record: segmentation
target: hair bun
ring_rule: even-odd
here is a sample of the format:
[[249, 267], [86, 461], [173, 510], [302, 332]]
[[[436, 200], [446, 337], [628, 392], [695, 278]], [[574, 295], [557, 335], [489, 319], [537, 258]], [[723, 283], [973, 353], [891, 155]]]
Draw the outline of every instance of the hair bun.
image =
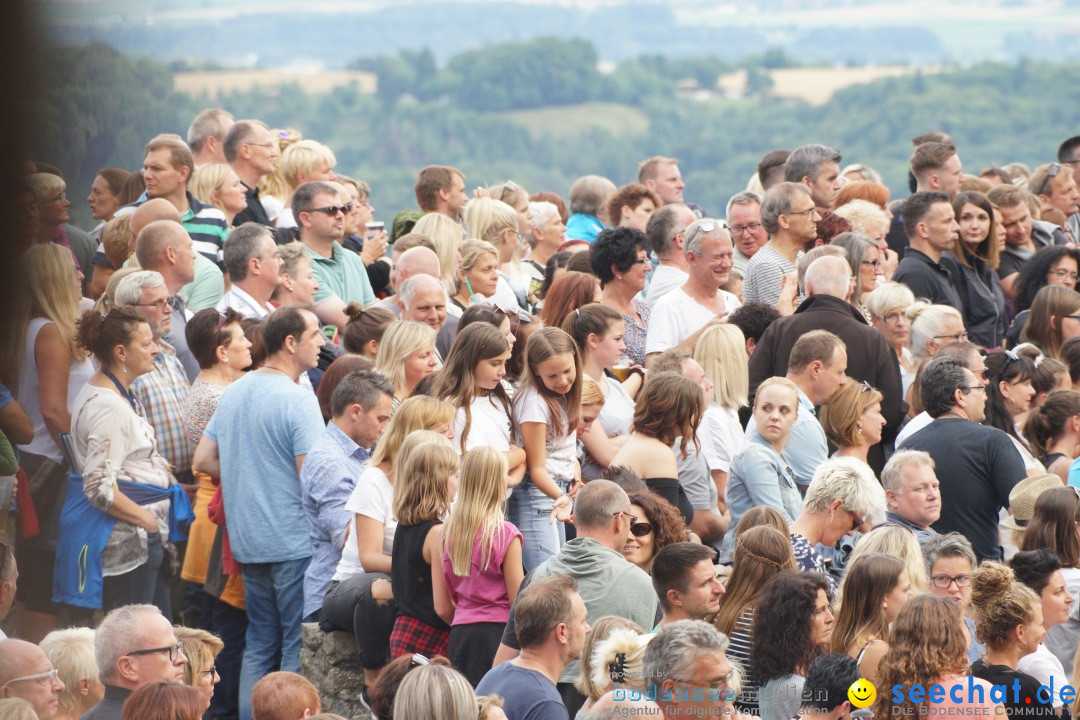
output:
[[345, 307], [344, 312], [350, 321], [357, 319], [363, 315], [365, 310], [361, 303], [354, 301], [350, 301]]
[[977, 607], [983, 607], [997, 602], [1009, 593], [1015, 581], [1015, 575], [1010, 568], [998, 562], [985, 561], [972, 576], [972, 602]]

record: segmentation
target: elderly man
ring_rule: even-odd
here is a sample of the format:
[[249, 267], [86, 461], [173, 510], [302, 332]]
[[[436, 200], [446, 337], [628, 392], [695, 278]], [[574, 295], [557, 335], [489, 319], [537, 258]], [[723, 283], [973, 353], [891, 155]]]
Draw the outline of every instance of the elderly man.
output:
[[65, 687], [51, 661], [39, 647], [26, 641], [15, 639], [0, 640], [0, 698], [20, 698], [30, 703], [39, 720], [52, 720], [56, 717], [59, 706], [59, 696]]
[[784, 178], [786, 182], [802, 183], [809, 189], [817, 209], [821, 212], [831, 209], [836, 196], [841, 188], [839, 177], [839, 167], [842, 157], [838, 151], [828, 146], [812, 144], [799, 147], [792, 151], [786, 161]]
[[733, 669], [726, 655], [729, 639], [709, 624], [700, 620], [682, 620], [662, 627], [646, 648], [643, 664], [647, 692], [660, 707], [663, 718], [684, 718], [721, 717], [732, 712], [730, 705], [734, 695], [730, 685]]
[[647, 290], [647, 300], [650, 307], [654, 307], [657, 301], [669, 292], [683, 285], [688, 278], [688, 266], [684, 252], [684, 236], [686, 228], [697, 219], [689, 207], [681, 203], [673, 203], [656, 210], [649, 218], [645, 230], [651, 248], [658, 258], [659, 262], [650, 280]]
[[769, 238], [761, 223], [761, 207], [763, 198], [756, 193], [747, 191], [734, 195], [728, 202], [726, 214], [728, 226], [735, 243], [734, 268], [745, 277], [749, 261], [767, 242]]
[[1069, 241], [1075, 243], [1080, 237], [1080, 193], [1073, 173], [1065, 163], [1049, 163], [1040, 166], [1033, 172], [1028, 184], [1030, 191], [1038, 195], [1042, 203], [1061, 212], [1066, 218], [1063, 228]]
[[265, 123], [257, 120], [239, 120], [229, 129], [223, 139], [223, 151], [225, 158], [246, 188], [247, 207], [233, 218], [233, 225], [238, 226], [246, 222], [255, 222], [271, 227], [271, 221], [259, 197], [258, 182], [264, 176], [274, 172], [274, 161], [278, 156], [277, 145]]
[[[567, 574], [577, 582], [578, 590], [588, 609], [588, 619], [592, 622], [605, 615], [615, 615], [632, 620], [642, 627], [652, 627], [657, 619], [658, 602], [649, 577], [644, 571], [627, 561], [621, 552], [629, 533], [630, 525], [637, 520], [630, 514], [631, 506], [627, 494], [614, 482], [598, 479], [587, 483], [577, 495], [575, 513], [578, 536], [564, 545], [555, 556], [542, 563], [531, 572], [525, 582], [529, 583], [554, 574]], [[585, 699], [572, 685], [580, 672], [579, 663], [574, 659], [559, 675], [558, 687], [570, 716], [574, 715]], [[519, 615], [515, 610], [505, 628], [495, 664], [517, 657], [521, 649], [514, 629]]]
[[676, 347], [693, 349], [702, 332], [742, 305], [735, 296], [720, 288], [727, 283], [732, 264], [733, 248], [730, 234], [720, 221], [703, 218], [692, 223], [684, 232], [684, 252], [688, 267], [688, 279], [682, 286], [669, 292], [660, 299], [653, 308], [646, 339], [646, 354], [651, 355]]
[[442, 329], [447, 317], [447, 303], [446, 292], [441, 282], [431, 275], [421, 274], [407, 278], [401, 285], [397, 295], [397, 302], [402, 320], [427, 324], [438, 333]]
[[101, 682], [105, 685], [104, 697], [83, 716], [81, 720], [120, 720], [123, 703], [135, 689], [145, 684], [157, 682], [183, 682], [184, 666], [188, 662], [170, 622], [153, 605], [128, 605], [110, 611], [95, 631], [95, 653]]
[[941, 516], [941, 500], [940, 483], [935, 473], [934, 459], [927, 453], [915, 450], [901, 450], [894, 453], [882, 471], [881, 480], [885, 491], [887, 506], [887, 521], [910, 528], [922, 546], [940, 534], [930, 526]]
[[218, 303], [216, 309], [222, 313], [228, 308], [232, 308], [247, 318], [261, 319], [276, 309], [269, 301], [281, 283], [282, 262], [269, 229], [256, 223], [246, 223], [233, 229], [226, 240], [224, 254], [225, 265], [230, 277], [231, 286]]
[[798, 270], [797, 261], [798, 255], [808, 243], [812, 243], [817, 237], [816, 225], [821, 218], [810, 190], [801, 183], [784, 182], [776, 185], [766, 192], [759, 214], [760, 221], [770, 240], [748, 261], [744, 281], [743, 298], [745, 302], [759, 302], [778, 309], [785, 316], [794, 309], [786, 304], [781, 308], [781, 299], [790, 299]]
[[170, 329], [162, 338], [175, 349], [176, 355], [182, 364], [189, 381], [193, 381], [200, 371], [198, 363], [190, 351], [186, 340], [187, 310], [184, 301], [179, 293], [184, 286], [192, 282], [195, 276], [196, 254], [190, 237], [181, 224], [167, 220], [159, 220], [146, 225], [138, 234], [135, 245], [135, 255], [141, 268], [159, 272], [164, 279], [170, 305], [172, 309]]
[[486, 674], [476, 687], [479, 694], [498, 694], [506, 700], [504, 711], [509, 720], [526, 720], [567, 717], [568, 712], [556, 684], [566, 666], [580, 658], [585, 637], [590, 631], [585, 604], [572, 577], [559, 573], [540, 578], [521, 591], [515, 602], [513, 611], [517, 640], [521, 650], [516, 657], [497, 665]]

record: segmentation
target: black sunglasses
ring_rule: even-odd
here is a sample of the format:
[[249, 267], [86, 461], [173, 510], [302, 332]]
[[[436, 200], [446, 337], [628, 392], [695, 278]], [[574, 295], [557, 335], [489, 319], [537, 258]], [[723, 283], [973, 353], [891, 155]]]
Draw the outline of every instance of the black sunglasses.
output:
[[647, 522], [635, 522], [630, 525], [630, 533], [635, 537], [643, 537], [652, 532], [653, 528], [652, 524]]
[[335, 216], [339, 213], [346, 215], [352, 211], [352, 205], [339, 206], [330, 206], [314, 208], [310, 208], [301, 212], [318, 212], [323, 213], [329, 216]]

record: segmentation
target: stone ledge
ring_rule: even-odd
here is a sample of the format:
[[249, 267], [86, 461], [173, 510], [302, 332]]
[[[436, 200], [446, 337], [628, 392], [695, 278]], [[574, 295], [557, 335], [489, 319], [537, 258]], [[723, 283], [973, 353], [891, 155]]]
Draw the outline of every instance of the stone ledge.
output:
[[360, 702], [359, 698], [363, 683], [363, 671], [359, 663], [355, 638], [351, 633], [340, 631], [324, 633], [316, 623], [304, 623], [302, 627], [301, 673], [315, 685], [320, 695], [323, 712], [335, 713], [351, 720], [370, 720], [371, 716]]

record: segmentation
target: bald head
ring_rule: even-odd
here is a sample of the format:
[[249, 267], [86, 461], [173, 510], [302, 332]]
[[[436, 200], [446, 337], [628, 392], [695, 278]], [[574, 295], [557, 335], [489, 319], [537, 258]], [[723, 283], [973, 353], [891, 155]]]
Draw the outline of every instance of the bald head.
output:
[[135, 252], [140, 267], [147, 270], [158, 270], [165, 262], [166, 248], [177, 248], [191, 241], [183, 225], [169, 220], [158, 220], [148, 224], [137, 234]]
[[176, 223], [181, 223], [181, 214], [173, 204], [164, 198], [153, 198], [148, 200], [135, 209], [131, 222], [132, 237], [137, 238], [140, 232], [147, 226], [155, 221], [170, 220]]
[[60, 678], [32, 677], [50, 672], [53, 668], [51, 661], [39, 647], [26, 641], [14, 639], [0, 640], [0, 698], [16, 697], [24, 699], [32, 705], [39, 720], [54, 720], [58, 710], [59, 693], [65, 688]]
[[847, 260], [842, 257], [826, 256], [818, 259], [811, 263], [805, 274], [805, 282], [808, 295], [828, 295], [845, 301], [850, 296], [851, 288], [851, 272]]
[[397, 262], [394, 270], [396, 286], [400, 288], [401, 284], [407, 279], [414, 276], [423, 274], [436, 278], [441, 277], [441, 267], [438, 257], [434, 251], [424, 247], [414, 247], [402, 253]]

